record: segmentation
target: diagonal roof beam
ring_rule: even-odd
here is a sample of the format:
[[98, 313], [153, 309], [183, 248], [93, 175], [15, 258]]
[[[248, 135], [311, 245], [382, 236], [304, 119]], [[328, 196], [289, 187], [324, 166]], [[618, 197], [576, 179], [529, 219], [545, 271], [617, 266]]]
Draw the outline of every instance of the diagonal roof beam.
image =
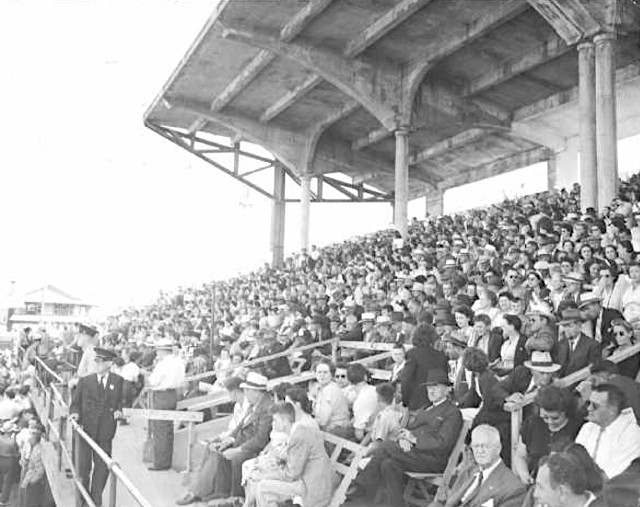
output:
[[249, 84], [275, 59], [276, 56], [265, 50], [261, 50], [225, 88], [221, 92], [212, 103], [212, 111], [216, 112], [221, 110], [227, 105]]
[[456, 135], [437, 143], [422, 151], [409, 157], [409, 164], [413, 165], [421, 163], [427, 160], [438, 156], [450, 150], [452, 150], [473, 142], [486, 135], [489, 133], [487, 129], [479, 128], [472, 128]]
[[316, 74], [312, 74], [300, 84], [290, 91], [288, 92], [266, 109], [260, 118], [260, 121], [264, 123], [268, 122], [288, 108], [296, 102], [303, 96], [321, 82], [322, 78]]
[[464, 87], [463, 94], [465, 96], [475, 95], [500, 84], [520, 74], [530, 71], [536, 67], [561, 56], [573, 49], [563, 41], [560, 37], [553, 35], [531, 50], [511, 59], [506, 63], [496, 66], [486, 73], [471, 81]]
[[370, 145], [381, 141], [391, 136], [391, 131], [384, 127], [381, 127], [369, 132], [365, 135], [359, 138], [355, 139], [352, 143], [352, 149], [356, 151], [360, 150]]
[[[222, 91], [212, 103], [212, 108], [213, 112], [222, 110], [226, 106], [248, 85], [271, 63], [275, 60], [276, 56], [268, 51], [262, 49], [247, 65]], [[308, 4], [295, 15], [280, 31], [280, 39], [284, 42], [290, 42], [299, 34], [310, 21], [328, 7], [332, 0], [311, 0]]]
[[573, 45], [583, 38], [592, 36], [603, 29], [583, 4], [583, 0], [528, 0], [532, 6], [554, 29], [565, 41], [568, 45]]
[[341, 55], [327, 49], [303, 43], [285, 43], [276, 38], [258, 30], [247, 30], [224, 28], [222, 34], [223, 38], [245, 44], [260, 47], [286, 58], [296, 61], [321, 76], [354, 100], [359, 102], [385, 126], [393, 129], [397, 123], [397, 115], [401, 100], [401, 77], [400, 68], [391, 64], [373, 63], [358, 59], [348, 60]]
[[[404, 21], [432, 0], [403, 0], [347, 44], [344, 54], [345, 58], [352, 58], [356, 56]], [[260, 118], [261, 122], [268, 122], [291, 106], [323, 80], [321, 76], [313, 74], [297, 87], [285, 94], [273, 104], [267, 108]]]
[[296, 37], [304, 30], [308, 23], [324, 11], [331, 4], [333, 0], [310, 0], [306, 5], [306, 6], [296, 13], [290, 21], [280, 30], [280, 39], [286, 42], [292, 41]]
[[344, 53], [346, 57], [352, 57], [362, 52], [385, 35], [433, 0], [402, 0], [396, 5], [364, 30], [357, 36], [349, 42]]

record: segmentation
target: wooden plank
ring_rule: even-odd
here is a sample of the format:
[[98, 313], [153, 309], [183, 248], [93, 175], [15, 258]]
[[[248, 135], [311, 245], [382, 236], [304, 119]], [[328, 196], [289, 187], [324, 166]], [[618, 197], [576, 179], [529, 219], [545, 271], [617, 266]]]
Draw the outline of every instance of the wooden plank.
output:
[[138, 409], [124, 408], [123, 413], [124, 417], [141, 418], [153, 420], [177, 421], [201, 422], [205, 416], [200, 412], [178, 411], [146, 409]]
[[340, 341], [340, 348], [347, 348], [359, 350], [378, 351], [388, 351], [392, 350], [395, 346], [395, 344], [391, 343], [372, 342], [352, 341]]

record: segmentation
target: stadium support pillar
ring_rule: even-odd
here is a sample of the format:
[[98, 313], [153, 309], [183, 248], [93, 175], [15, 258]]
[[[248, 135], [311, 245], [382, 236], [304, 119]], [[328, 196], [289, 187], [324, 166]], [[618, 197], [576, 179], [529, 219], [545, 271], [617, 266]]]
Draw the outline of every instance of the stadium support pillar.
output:
[[272, 266], [277, 268], [282, 266], [284, 259], [285, 218], [285, 171], [281, 164], [278, 163], [274, 165], [274, 187], [271, 214], [271, 240]]
[[408, 234], [408, 208], [409, 160], [409, 130], [405, 127], [400, 127], [395, 132], [396, 145], [395, 156], [395, 189], [394, 212], [394, 224], [397, 230], [401, 233], [402, 237], [406, 239]]
[[589, 207], [597, 208], [598, 194], [597, 160], [596, 151], [596, 110], [595, 67], [594, 44], [588, 41], [578, 45], [579, 68], [579, 108], [580, 166], [581, 206], [582, 211]]
[[307, 174], [303, 174], [300, 179], [301, 200], [300, 223], [300, 246], [301, 250], [308, 250], [309, 238], [310, 210], [311, 196], [310, 183], [311, 177]]
[[444, 192], [441, 190], [435, 190], [430, 192], [426, 196], [426, 215], [433, 216], [438, 216], [443, 214], [443, 198]]
[[617, 134], [616, 111], [615, 82], [615, 64], [614, 45], [615, 35], [611, 33], [605, 33], [594, 36], [596, 68], [595, 93], [597, 128], [597, 170], [598, 206], [600, 210], [610, 205], [617, 192], [618, 173], [617, 164]]

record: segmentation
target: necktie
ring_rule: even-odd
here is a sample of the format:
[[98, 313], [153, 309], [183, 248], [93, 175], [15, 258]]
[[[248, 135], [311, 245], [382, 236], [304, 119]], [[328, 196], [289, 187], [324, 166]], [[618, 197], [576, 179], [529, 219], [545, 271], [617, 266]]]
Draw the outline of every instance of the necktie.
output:
[[482, 471], [478, 471], [475, 475], [473, 480], [471, 484], [461, 499], [461, 505], [468, 502], [477, 495], [479, 491], [482, 484]]

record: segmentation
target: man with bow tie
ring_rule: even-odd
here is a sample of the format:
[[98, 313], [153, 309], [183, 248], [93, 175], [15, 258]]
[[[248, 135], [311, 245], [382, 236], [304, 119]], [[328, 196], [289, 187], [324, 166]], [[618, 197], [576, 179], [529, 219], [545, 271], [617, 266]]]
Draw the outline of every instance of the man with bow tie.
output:
[[[474, 506], [499, 507], [521, 507], [527, 487], [520, 480], [504, 463], [500, 458], [501, 448], [500, 434], [496, 428], [488, 425], [479, 425], [472, 432], [471, 446], [474, 458], [474, 465], [461, 471], [450, 491], [448, 492], [445, 507], [470, 507]], [[442, 507], [443, 504], [434, 502], [430, 507]]]
[[[70, 418], [80, 424], [84, 430], [107, 455], [111, 455], [112, 443], [117, 427], [117, 421], [121, 416], [123, 396], [122, 390], [123, 380], [119, 375], [109, 372], [116, 354], [106, 349], [95, 347], [95, 354], [96, 372], [80, 378], [74, 392], [70, 409]], [[79, 451], [79, 461], [77, 465], [83, 485], [90, 494], [96, 506], [100, 507], [102, 503], [102, 493], [106, 484], [109, 472], [107, 466], [85, 441], [81, 440]]]

